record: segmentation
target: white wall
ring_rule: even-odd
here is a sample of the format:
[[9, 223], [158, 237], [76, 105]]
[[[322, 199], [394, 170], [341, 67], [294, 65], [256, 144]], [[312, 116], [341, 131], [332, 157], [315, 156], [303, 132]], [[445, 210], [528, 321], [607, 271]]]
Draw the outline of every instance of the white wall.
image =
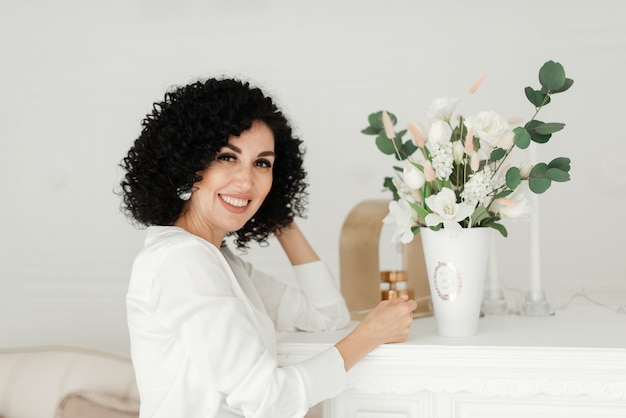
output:
[[[307, 166], [310, 172], [310, 216], [301, 224], [322, 256], [338, 272], [338, 239], [342, 222], [353, 206], [363, 199], [390, 197], [380, 191], [382, 178], [390, 173], [391, 161], [377, 152], [371, 138], [360, 134], [369, 113], [385, 108], [396, 113], [402, 123], [424, 121], [426, 108], [436, 96], [458, 96], [465, 114], [491, 108], [504, 116], [530, 117], [533, 110], [524, 98], [523, 87], [537, 86], [536, 71], [549, 58], [563, 63], [575, 86], [545, 109], [543, 119], [567, 123], [566, 129], [537, 151], [543, 161], [562, 155], [572, 158], [572, 182], [556, 185], [541, 198], [542, 275], [550, 304], [557, 307], [583, 288], [595, 299], [615, 305], [626, 303], [625, 228], [626, 191], [624, 122], [626, 87], [626, 5], [623, 1], [524, 0], [513, 3], [499, 0], [403, 1], [357, 1], [221, 0], [217, 1], [111, 0], [104, 2], [3, 0], [0, 4], [0, 178], [2, 191], [0, 247], [0, 346], [40, 344], [75, 344], [127, 351], [124, 298], [131, 262], [142, 244], [143, 232], [133, 229], [119, 212], [119, 200], [113, 193], [121, 175], [117, 165], [139, 131], [139, 122], [169, 86], [208, 76], [226, 74], [249, 78], [275, 96], [308, 146]], [[525, 291], [528, 285], [528, 223], [510, 224], [510, 238], [498, 240], [499, 273], [507, 286]], [[253, 248], [249, 257], [267, 269], [284, 260], [275, 245], [267, 249]], [[484, 71], [488, 77], [476, 96], [466, 95], [469, 85]]]

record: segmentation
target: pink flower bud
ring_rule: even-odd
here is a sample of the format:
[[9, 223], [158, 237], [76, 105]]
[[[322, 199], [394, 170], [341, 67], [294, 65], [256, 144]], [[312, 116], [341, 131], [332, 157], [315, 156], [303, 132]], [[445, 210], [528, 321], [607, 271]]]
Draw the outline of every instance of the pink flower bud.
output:
[[415, 140], [416, 144], [419, 148], [424, 148], [425, 144], [424, 140], [419, 130], [414, 124], [410, 123], [409, 122], [408, 127]]
[[483, 73], [472, 85], [469, 90], [470, 95], [471, 94], [475, 93], [480, 86], [484, 80], [486, 76], [486, 73]]
[[425, 180], [429, 182], [433, 181], [436, 177], [436, 175], [434, 171], [430, 162], [431, 161], [426, 161], [424, 164], [424, 172]]
[[518, 117], [512, 117], [508, 119], [507, 122], [510, 125], [517, 125], [521, 124], [524, 120], [522, 118]]
[[477, 152], [473, 151], [472, 150], [471, 156], [471, 160], [470, 165], [471, 169], [475, 172], [478, 170], [480, 162], [480, 160]]

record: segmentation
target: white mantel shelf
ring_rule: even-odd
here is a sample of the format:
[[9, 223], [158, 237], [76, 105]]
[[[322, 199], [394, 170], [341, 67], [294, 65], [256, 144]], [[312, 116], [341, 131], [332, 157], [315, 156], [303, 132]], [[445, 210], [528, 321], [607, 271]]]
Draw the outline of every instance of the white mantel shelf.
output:
[[[536, 318], [511, 315], [481, 317], [478, 333], [473, 337], [454, 338], [438, 336], [434, 317], [415, 318], [408, 342], [383, 345], [372, 352], [348, 373], [348, 387], [344, 393], [323, 405], [323, 416], [340, 418], [416, 417], [595, 417], [626, 417], [626, 314], [595, 306], [571, 306], [549, 317]], [[278, 346], [279, 362], [286, 365], [312, 356], [338, 341], [357, 324], [353, 322], [348, 329], [324, 333], [280, 333]]]

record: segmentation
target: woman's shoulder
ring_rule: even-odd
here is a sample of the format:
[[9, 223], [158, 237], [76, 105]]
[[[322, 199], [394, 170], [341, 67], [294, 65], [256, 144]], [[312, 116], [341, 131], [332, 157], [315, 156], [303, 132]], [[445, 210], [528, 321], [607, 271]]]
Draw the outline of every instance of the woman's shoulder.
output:
[[185, 257], [194, 256], [199, 253], [210, 258], [219, 257], [219, 250], [212, 244], [202, 238], [188, 232], [180, 227], [172, 226], [152, 226], [147, 228], [144, 248], [141, 252], [145, 255], [150, 254], [159, 256], [170, 255], [177, 257]]

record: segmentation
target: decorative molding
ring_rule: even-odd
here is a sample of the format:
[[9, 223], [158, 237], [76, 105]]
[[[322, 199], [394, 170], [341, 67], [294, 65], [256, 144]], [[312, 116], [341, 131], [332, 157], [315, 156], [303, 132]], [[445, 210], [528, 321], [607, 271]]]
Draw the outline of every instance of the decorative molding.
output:
[[566, 380], [562, 379], [502, 378], [465, 378], [451, 377], [447, 378], [433, 377], [418, 377], [379, 376], [362, 378], [356, 375], [351, 377], [348, 383], [349, 387], [363, 393], [375, 395], [385, 394], [404, 395], [413, 395], [423, 391], [434, 393], [457, 393], [464, 392], [484, 396], [493, 396], [523, 398], [541, 395], [564, 397], [590, 396], [596, 398], [615, 400], [626, 400], [626, 381], [619, 382], [595, 379], [586, 380], [574, 379]]

